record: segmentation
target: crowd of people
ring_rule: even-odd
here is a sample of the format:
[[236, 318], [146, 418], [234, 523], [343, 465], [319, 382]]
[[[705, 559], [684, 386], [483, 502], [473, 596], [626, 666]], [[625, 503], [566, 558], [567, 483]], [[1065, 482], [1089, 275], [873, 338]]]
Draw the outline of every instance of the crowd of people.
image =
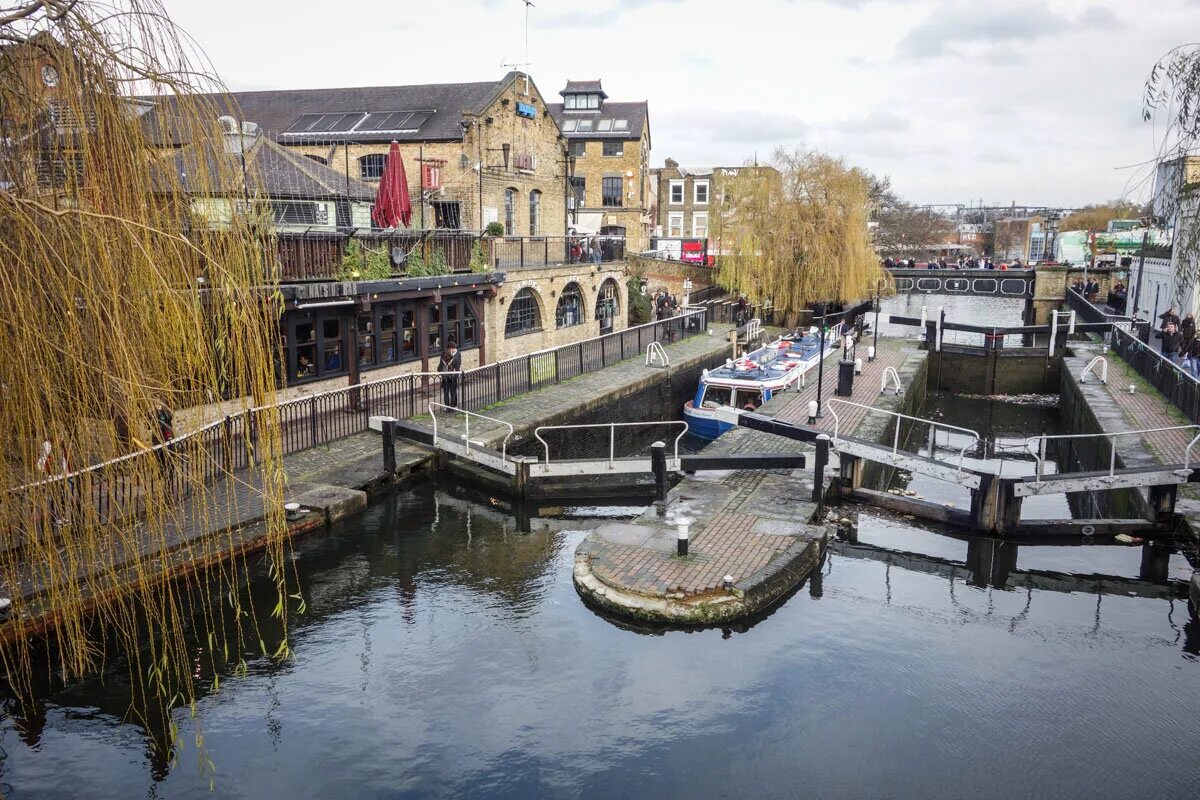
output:
[[949, 259], [943, 258], [926, 262], [918, 262], [914, 259], [885, 258], [882, 263], [885, 268], [906, 269], [982, 269], [993, 270], [1024, 269], [1028, 267], [1018, 258], [1009, 263], [1005, 262], [994, 262], [991, 258], [968, 256], [960, 256], [956, 259]]
[[664, 290], [659, 290], [652, 299], [655, 317], [656, 320], [661, 321], [674, 316], [679, 312], [679, 304], [675, 295], [669, 294]]
[[1193, 314], [1189, 312], [1181, 320], [1173, 306], [1172, 307], [1159, 316], [1160, 328], [1158, 335], [1161, 339], [1161, 352], [1164, 357], [1186, 370], [1195, 377], [1200, 377], [1200, 338], [1196, 334], [1196, 322]]
[[571, 263], [601, 263], [603, 259], [603, 254], [600, 240], [595, 237], [585, 237], [583, 238], [572, 238], [569, 245], [570, 249], [569, 254]]

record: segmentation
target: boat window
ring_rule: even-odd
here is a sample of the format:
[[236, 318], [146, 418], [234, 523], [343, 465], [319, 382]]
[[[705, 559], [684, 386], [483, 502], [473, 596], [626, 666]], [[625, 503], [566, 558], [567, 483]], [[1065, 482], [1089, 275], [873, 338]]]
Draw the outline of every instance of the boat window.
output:
[[731, 389], [727, 387], [709, 385], [706, 389], [702, 405], [706, 408], [716, 408], [720, 406], [731, 406]]
[[762, 405], [762, 395], [760, 390], [750, 389], [742, 389], [737, 391], [737, 403], [735, 407], [739, 409], [744, 409], [751, 408], [756, 409]]

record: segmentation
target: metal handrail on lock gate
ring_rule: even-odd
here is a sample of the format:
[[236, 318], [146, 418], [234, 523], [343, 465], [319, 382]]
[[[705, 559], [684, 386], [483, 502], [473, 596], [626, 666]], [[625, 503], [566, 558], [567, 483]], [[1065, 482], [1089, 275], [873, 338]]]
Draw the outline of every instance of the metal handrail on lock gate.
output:
[[840, 419], [835, 409], [836, 404], [865, 409], [870, 412], [878, 412], [897, 418], [893, 440], [892, 451], [893, 455], [899, 452], [900, 420], [904, 419], [929, 425], [933, 430], [934, 437], [938, 428], [950, 431], [954, 431], [972, 436], [972, 441], [965, 445], [959, 450], [957, 470], [957, 474], [960, 479], [964, 469], [963, 465], [966, 451], [978, 445], [981, 438], [979, 433], [973, 430], [940, 422], [875, 407], [835, 398], [829, 398], [827, 406], [834, 419], [833, 443], [835, 447], [840, 440]]
[[544, 447], [544, 463], [548, 465], [551, 461], [549, 444], [541, 435], [543, 431], [605, 428], [609, 428], [610, 438], [609, 457], [607, 462], [610, 466], [615, 463], [615, 432], [617, 427], [626, 427], [676, 425], [683, 427], [674, 441], [674, 452], [673, 456], [674, 468], [678, 468], [679, 460], [679, 442], [687, 433], [689, 429], [685, 421], [656, 421], [617, 423], [604, 423], [546, 426], [541, 426], [535, 429], [534, 436]]
[[[1053, 439], [1110, 438], [1110, 461], [1108, 473], [1109, 479], [1115, 475], [1116, 447], [1116, 438], [1122, 436], [1137, 435], [1178, 430], [1200, 430], [1200, 425], [1186, 425], [1128, 431], [1073, 434], [1043, 435], [1027, 437], [1024, 441], [1025, 449], [1035, 457], [1037, 465], [1036, 472], [1036, 482], [1042, 482], [1046, 457], [1046, 443]], [[1193, 448], [1200, 440], [1200, 432], [1186, 446], [1183, 456], [1184, 471], [1190, 471], [1190, 459]], [[1037, 451], [1029, 448], [1031, 442], [1038, 442]]]
[[509, 432], [501, 442], [501, 459], [507, 460], [506, 450], [508, 441], [514, 434], [514, 428], [512, 424], [506, 421], [436, 402], [430, 402], [428, 407], [433, 423], [433, 443], [436, 448], [438, 440], [438, 422], [435, 407], [444, 410], [464, 414], [465, 424], [464, 438], [466, 449], [470, 451], [471, 441], [469, 433], [470, 419], [474, 417], [496, 423], [507, 428]]

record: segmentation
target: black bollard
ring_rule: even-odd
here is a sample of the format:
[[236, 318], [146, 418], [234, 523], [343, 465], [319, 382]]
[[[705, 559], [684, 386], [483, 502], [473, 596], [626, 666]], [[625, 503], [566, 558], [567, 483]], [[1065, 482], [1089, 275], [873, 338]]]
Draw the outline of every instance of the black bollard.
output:
[[839, 361], [839, 367], [838, 382], [836, 394], [842, 397], [847, 397], [852, 396], [855, 364], [853, 360], [846, 359]]
[[658, 441], [651, 444], [651, 457], [652, 469], [657, 489], [657, 499], [661, 500], [665, 499], [667, 492], [667, 471], [666, 466], [665, 443]]
[[813, 501], [819, 505], [823, 503], [824, 493], [824, 471], [829, 461], [830, 436], [823, 433], [817, 436], [816, 443], [816, 456], [814, 468], [814, 478]]
[[396, 442], [396, 419], [385, 419], [382, 423], [383, 457], [384, 463], [384, 469], [390, 480], [394, 478], [397, 466], [395, 446]]

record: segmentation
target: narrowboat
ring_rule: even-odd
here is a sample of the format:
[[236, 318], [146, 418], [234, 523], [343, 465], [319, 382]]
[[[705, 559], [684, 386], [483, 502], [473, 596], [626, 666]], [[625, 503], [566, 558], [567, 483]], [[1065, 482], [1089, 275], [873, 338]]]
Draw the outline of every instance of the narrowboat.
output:
[[805, 379], [806, 374], [817, 367], [819, 359], [835, 351], [840, 340], [835, 331], [826, 332], [823, 343], [821, 333], [814, 327], [802, 336], [788, 335], [748, 353], [738, 360], [727, 360], [723, 367], [703, 372], [693, 399], [685, 404], [683, 413], [691, 435], [711, 441], [732, 427], [731, 417], [744, 410], [754, 410], [778, 393]]

